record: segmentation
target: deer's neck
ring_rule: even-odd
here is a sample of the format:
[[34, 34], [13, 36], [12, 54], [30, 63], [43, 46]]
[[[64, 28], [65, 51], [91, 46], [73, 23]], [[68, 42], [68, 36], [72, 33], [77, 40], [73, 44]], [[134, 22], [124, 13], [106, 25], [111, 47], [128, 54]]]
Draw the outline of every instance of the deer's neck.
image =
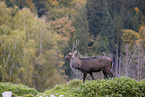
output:
[[73, 67], [75, 69], [79, 69], [80, 65], [80, 59], [77, 57], [75, 56], [71, 58], [70, 63], [70, 64], [71, 69]]

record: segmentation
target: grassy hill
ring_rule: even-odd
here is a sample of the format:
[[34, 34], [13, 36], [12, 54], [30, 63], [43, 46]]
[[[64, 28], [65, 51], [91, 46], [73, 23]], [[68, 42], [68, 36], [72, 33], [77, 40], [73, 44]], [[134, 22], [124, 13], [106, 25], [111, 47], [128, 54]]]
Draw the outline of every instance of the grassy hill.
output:
[[[46, 92], [40, 93], [35, 90], [36, 89], [25, 87], [27, 86], [21, 85], [17, 85], [9, 83], [0, 83], [0, 94], [5, 91], [11, 91], [15, 94], [12, 94], [16, 96], [31, 97], [38, 97], [42, 95], [44, 97], [50, 97], [50, 95], [52, 95], [58, 97], [62, 96], [65, 97], [102, 97], [106, 96], [111, 97], [144, 97], [145, 95], [145, 80], [137, 81], [128, 77], [119, 77], [121, 78], [116, 78], [107, 80], [101, 79], [102, 80], [87, 81], [84, 83], [83, 84], [81, 80], [73, 80], [67, 83], [68, 84], [60, 85], [56, 85], [53, 89], [49, 90], [44, 91]], [[2, 97], [1, 94], [0, 97]]]

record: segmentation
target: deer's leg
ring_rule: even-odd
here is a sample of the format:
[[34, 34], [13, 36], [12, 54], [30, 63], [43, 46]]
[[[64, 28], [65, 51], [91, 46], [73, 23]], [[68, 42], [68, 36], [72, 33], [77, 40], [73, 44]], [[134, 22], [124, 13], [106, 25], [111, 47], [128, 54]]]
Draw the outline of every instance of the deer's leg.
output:
[[83, 82], [84, 84], [87, 74], [87, 73], [83, 73]]
[[107, 77], [107, 73], [103, 71], [104, 77], [105, 80]]
[[112, 79], [113, 75], [110, 71], [107, 71], [107, 73]]
[[94, 78], [92, 72], [88, 74], [92, 75], [91, 76], [92, 80], [94, 80]]
[[112, 79], [113, 75], [109, 70], [109, 74]]

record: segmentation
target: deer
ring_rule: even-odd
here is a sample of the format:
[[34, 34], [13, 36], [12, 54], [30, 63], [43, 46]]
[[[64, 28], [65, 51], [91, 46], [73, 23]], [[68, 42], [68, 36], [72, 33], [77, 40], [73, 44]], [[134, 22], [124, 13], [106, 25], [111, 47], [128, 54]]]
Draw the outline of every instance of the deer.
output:
[[107, 78], [107, 75], [109, 75], [112, 79], [113, 75], [110, 71], [110, 70], [112, 67], [112, 59], [106, 56], [91, 57], [85, 58], [81, 58], [76, 55], [77, 54], [77, 50], [75, 50], [76, 48], [79, 44], [79, 40], [76, 40], [76, 43], [67, 55], [65, 56], [65, 60], [69, 60], [70, 62], [70, 67], [78, 70], [82, 72], [83, 74], [83, 83], [84, 83], [87, 76], [87, 74], [91, 74], [90, 75], [93, 81], [94, 79], [93, 72], [98, 72], [102, 71], [105, 79]]

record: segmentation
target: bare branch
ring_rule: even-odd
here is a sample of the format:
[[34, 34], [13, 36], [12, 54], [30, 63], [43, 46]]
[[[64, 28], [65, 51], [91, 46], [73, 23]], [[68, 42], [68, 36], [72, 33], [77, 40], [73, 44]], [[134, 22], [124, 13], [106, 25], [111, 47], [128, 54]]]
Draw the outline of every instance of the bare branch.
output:
[[10, 56], [12, 49], [11, 47], [7, 60], [6, 63], [8, 63]]

